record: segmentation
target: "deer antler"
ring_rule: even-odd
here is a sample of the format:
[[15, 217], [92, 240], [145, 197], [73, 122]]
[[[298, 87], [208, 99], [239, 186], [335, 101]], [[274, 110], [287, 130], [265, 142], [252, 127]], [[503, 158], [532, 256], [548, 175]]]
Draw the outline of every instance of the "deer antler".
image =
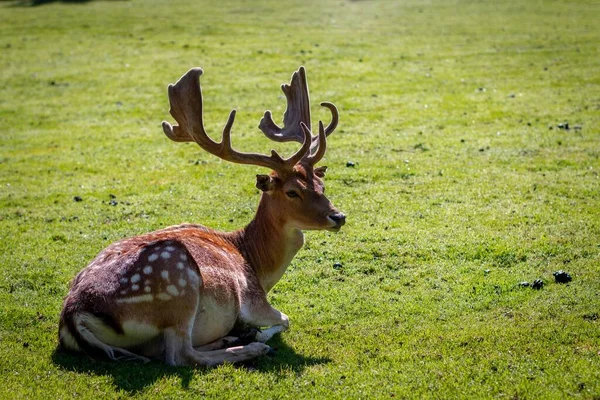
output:
[[233, 150], [231, 143], [231, 130], [237, 110], [232, 110], [223, 131], [222, 141], [218, 143], [212, 140], [205, 131], [203, 123], [203, 104], [199, 78], [203, 73], [202, 68], [192, 68], [175, 83], [168, 86], [168, 92], [170, 104], [170, 113], [179, 125], [172, 126], [169, 122], [163, 121], [162, 125], [164, 133], [172, 140], [178, 142], [195, 142], [206, 151], [222, 159], [236, 163], [257, 165], [266, 167], [276, 171], [289, 171], [310, 151], [311, 139], [311, 134], [309, 130], [305, 131], [302, 138], [297, 140], [304, 145], [297, 152], [285, 160], [273, 149], [270, 156], [253, 153], [243, 153]]
[[[264, 134], [272, 140], [281, 142], [292, 141], [303, 143], [306, 134], [310, 134], [311, 140], [310, 153], [305, 154], [304, 158], [310, 161], [311, 166], [315, 164], [321, 159], [324, 154], [326, 145], [326, 136], [328, 136], [336, 129], [338, 122], [338, 110], [334, 104], [327, 102], [320, 103], [320, 105], [329, 109], [332, 114], [332, 119], [330, 123], [324, 130], [323, 134], [316, 135], [312, 135], [310, 128], [311, 124], [310, 102], [307, 83], [306, 74], [304, 67], [300, 67], [292, 76], [290, 84], [283, 84], [281, 87], [287, 99], [287, 106], [284, 116], [284, 127], [280, 128], [272, 119], [272, 115], [270, 111], [266, 111], [260, 122], [259, 127]], [[320, 121], [320, 130], [322, 124]]]

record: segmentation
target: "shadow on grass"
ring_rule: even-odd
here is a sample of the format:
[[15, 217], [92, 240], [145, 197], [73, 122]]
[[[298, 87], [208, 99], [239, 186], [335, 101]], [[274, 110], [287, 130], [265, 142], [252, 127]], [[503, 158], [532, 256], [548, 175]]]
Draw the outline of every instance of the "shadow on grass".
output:
[[[177, 376], [181, 381], [181, 387], [187, 390], [192, 379], [195, 374], [203, 374], [211, 370], [204, 368], [180, 367], [171, 367], [156, 361], [146, 364], [128, 361], [120, 362], [96, 360], [86, 356], [55, 350], [52, 355], [53, 363], [64, 370], [85, 374], [89, 374], [101, 376], [110, 376], [114, 384], [117, 388], [133, 394], [143, 391], [154, 384], [158, 380], [164, 377]], [[281, 370], [288, 370], [300, 375], [306, 367], [329, 363], [330, 358], [314, 357], [306, 357], [298, 354], [278, 336], [269, 341], [269, 345], [277, 350], [273, 356], [264, 356], [248, 362], [237, 364], [241, 369], [245, 368], [260, 372], [279, 374]]]
[[276, 350], [275, 355], [261, 357], [246, 363], [240, 365], [249, 367], [261, 372], [278, 373], [283, 370], [287, 370], [299, 374], [303, 372], [306, 367], [330, 363], [331, 359], [324, 357], [316, 357], [304, 356], [297, 353], [282, 340], [281, 336], [277, 335], [266, 343]]

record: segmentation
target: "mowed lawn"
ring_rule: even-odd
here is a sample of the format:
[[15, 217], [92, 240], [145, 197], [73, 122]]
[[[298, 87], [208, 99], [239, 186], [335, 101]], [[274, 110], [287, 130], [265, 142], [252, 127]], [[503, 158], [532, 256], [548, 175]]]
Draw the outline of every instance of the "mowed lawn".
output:
[[[591, 1], [341, 0], [276, 1], [134, 0], [130, 1], [50, 2], [33, 7], [18, 1], [0, 1], [0, 399], [125, 398], [401, 398], [600, 399], [600, 4]], [[251, 220], [259, 198], [254, 176], [264, 169], [222, 162], [194, 145], [171, 142], [162, 133], [160, 122], [169, 119], [166, 87], [193, 66], [202, 66], [206, 129], [217, 139], [232, 107], [239, 110], [231, 137], [237, 150], [267, 152], [273, 147], [288, 155], [298, 146], [271, 142], [256, 128], [264, 110], [271, 109], [279, 123], [286, 103], [279, 88], [301, 64], [306, 66], [313, 105], [313, 121], [330, 118], [320, 101], [331, 101], [340, 108], [340, 126], [330, 138], [323, 165], [328, 165], [327, 194], [349, 220], [340, 233], [307, 232], [305, 245], [269, 297], [273, 305], [290, 316], [291, 329], [269, 342], [278, 353], [244, 365], [225, 365], [213, 369], [173, 368], [157, 363], [107, 362], [55, 352], [59, 311], [72, 277], [112, 241], [183, 222], [201, 223], [222, 230], [235, 230]], [[573, 276], [570, 284], [555, 283], [553, 273], [561, 269]], [[538, 290], [520, 283], [544, 282]]]

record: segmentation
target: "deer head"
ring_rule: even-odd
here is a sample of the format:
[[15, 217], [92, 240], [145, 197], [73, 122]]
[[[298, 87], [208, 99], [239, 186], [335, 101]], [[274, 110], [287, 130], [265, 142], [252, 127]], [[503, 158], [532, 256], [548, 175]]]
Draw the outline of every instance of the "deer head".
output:
[[231, 145], [231, 131], [237, 110], [232, 110], [223, 130], [222, 139], [219, 143], [212, 140], [205, 131], [203, 121], [203, 102], [199, 79], [203, 72], [200, 68], [192, 68], [174, 84], [168, 87], [171, 114], [179, 125], [173, 126], [166, 121], [162, 123], [165, 134], [172, 140], [178, 142], [195, 142], [206, 151], [224, 160], [236, 163], [261, 166], [273, 170], [269, 175], [257, 175], [256, 187], [264, 193], [260, 204], [267, 204], [269, 209], [276, 213], [285, 225], [297, 229], [323, 229], [338, 231], [345, 222], [345, 215], [338, 211], [325, 196], [323, 179], [325, 175], [326, 167], [314, 167], [325, 155], [328, 136], [334, 131], [338, 123], [338, 110], [332, 103], [324, 102], [320, 104], [332, 112], [332, 120], [326, 128], [320, 120], [318, 134], [314, 135], [311, 130], [309, 97], [305, 69], [301, 67], [292, 76], [291, 83], [282, 85], [282, 89], [287, 99], [287, 108], [284, 114], [284, 124], [283, 129], [274, 123], [270, 111], [266, 111], [259, 125], [259, 129], [270, 139], [278, 142], [295, 141], [302, 144], [301, 148], [288, 158], [282, 158], [274, 149], [269, 156], [255, 153], [244, 153], [234, 150]]

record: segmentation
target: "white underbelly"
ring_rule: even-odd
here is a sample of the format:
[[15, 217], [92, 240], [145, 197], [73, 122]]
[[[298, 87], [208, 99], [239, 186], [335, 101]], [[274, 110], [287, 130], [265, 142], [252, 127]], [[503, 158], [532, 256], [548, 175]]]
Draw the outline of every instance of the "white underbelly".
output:
[[192, 342], [193, 346], [198, 346], [209, 343], [225, 336], [232, 330], [238, 318], [237, 306], [232, 302], [217, 302], [214, 297], [205, 295], [201, 296], [192, 332]]

